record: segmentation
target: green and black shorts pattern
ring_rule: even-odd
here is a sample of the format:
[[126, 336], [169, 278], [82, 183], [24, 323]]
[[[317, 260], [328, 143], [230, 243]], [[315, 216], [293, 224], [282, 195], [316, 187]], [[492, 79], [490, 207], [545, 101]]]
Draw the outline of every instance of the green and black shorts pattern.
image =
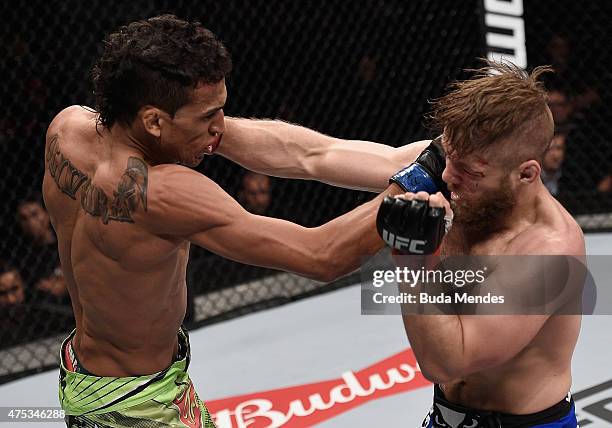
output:
[[215, 427], [209, 412], [205, 405], [199, 398], [187, 373], [190, 359], [189, 339], [186, 331], [182, 328], [179, 332], [179, 351], [175, 360], [168, 368], [157, 373], [149, 375], [129, 377], [102, 377], [90, 374], [83, 370], [72, 371], [68, 368], [74, 368], [73, 362], [66, 359], [72, 352], [67, 353], [74, 335], [74, 330], [63, 342], [60, 355], [59, 399], [66, 416], [66, 425], [71, 428], [147, 428], [168, 427], [211, 428]]

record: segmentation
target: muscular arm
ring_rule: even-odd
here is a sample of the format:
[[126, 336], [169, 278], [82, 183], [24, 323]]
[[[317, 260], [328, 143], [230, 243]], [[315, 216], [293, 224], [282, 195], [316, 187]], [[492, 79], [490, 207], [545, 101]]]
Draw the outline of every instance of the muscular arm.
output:
[[389, 177], [415, 160], [419, 153], [428, 145], [429, 141], [422, 141], [397, 148], [366, 141], [346, 140], [331, 137], [306, 128], [280, 121], [227, 118], [225, 132], [218, 153], [251, 170], [269, 175], [287, 178], [310, 179], [342, 187], [379, 192], [387, 188]]
[[372, 255], [382, 248], [383, 244], [376, 231], [375, 220], [379, 204], [385, 194], [400, 192], [396, 185], [373, 200], [344, 215], [316, 228], [306, 228], [284, 220], [254, 215], [246, 211], [217, 185], [206, 177], [189, 169], [174, 165], [159, 167], [150, 176], [150, 218], [155, 220], [149, 225], [160, 235], [178, 236], [204, 247], [222, 256], [239, 262], [289, 271], [321, 281], [330, 281], [358, 268], [363, 257]]
[[405, 315], [404, 324], [410, 343], [424, 376], [434, 383], [444, 383], [483, 370], [500, 365], [512, 358], [528, 345], [542, 327], [550, 315]]
[[[511, 315], [490, 315], [496, 309], [486, 308], [487, 315], [404, 315], [404, 324], [410, 343], [424, 375], [433, 382], [443, 383], [503, 364], [513, 358], [527, 346], [539, 332], [552, 313], [578, 314], [579, 308], [573, 307], [579, 300], [576, 293], [580, 293], [580, 269], [566, 270], [565, 258], [540, 258], [533, 256], [529, 259], [523, 257], [515, 259], [504, 259], [501, 266], [483, 282], [482, 289], [505, 297], [507, 305], [501, 306], [498, 312]], [[562, 250], [563, 243], [551, 247], [550, 253]], [[546, 245], [541, 245], [539, 251], [547, 254]], [[528, 313], [525, 308], [531, 309]]]

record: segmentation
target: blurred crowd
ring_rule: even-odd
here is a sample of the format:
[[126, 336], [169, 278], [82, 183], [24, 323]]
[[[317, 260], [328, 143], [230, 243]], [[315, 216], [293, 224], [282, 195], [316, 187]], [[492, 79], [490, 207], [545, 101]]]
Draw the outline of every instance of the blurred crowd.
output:
[[[28, 326], [28, 336], [45, 335], [48, 329], [67, 329], [71, 325], [72, 311], [65, 281], [62, 272], [58, 253], [56, 237], [40, 194], [36, 194], [20, 200], [16, 205], [15, 220], [20, 233], [13, 247], [11, 260], [0, 260], [0, 324], [4, 332], [15, 331]], [[3, 345], [20, 341], [18, 336], [11, 339], [3, 337]], [[32, 311], [38, 312], [36, 319], [27, 317]], [[35, 319], [42, 320], [41, 326], [34, 323]]]
[[555, 135], [548, 150], [544, 156], [542, 168], [542, 180], [551, 193], [567, 206], [570, 211], [577, 211], [575, 205], [583, 202], [579, 195], [604, 196], [612, 195], [612, 135], [609, 124], [611, 119], [609, 109], [604, 100], [609, 93], [610, 76], [608, 71], [593, 80], [593, 73], [583, 72], [585, 65], [575, 56], [570, 37], [562, 33], [557, 33], [552, 35], [546, 46], [544, 58], [540, 59], [541, 64], [551, 64], [555, 72], [546, 76], [545, 82], [548, 93], [548, 103], [554, 118], [555, 126]]

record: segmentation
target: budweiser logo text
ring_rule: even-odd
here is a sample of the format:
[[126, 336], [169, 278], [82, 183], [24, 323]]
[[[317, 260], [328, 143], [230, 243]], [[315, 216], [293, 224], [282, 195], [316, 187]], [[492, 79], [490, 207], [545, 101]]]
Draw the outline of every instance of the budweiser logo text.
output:
[[310, 426], [372, 400], [424, 386], [429, 384], [421, 374], [411, 349], [407, 349], [358, 372], [347, 371], [337, 379], [256, 393], [208, 402], [207, 406], [213, 414], [218, 428], [233, 428], [296, 427]]

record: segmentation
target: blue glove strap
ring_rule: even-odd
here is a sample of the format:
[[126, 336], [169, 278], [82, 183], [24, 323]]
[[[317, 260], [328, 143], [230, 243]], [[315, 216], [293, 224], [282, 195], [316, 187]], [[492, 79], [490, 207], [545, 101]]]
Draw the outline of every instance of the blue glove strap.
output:
[[421, 165], [413, 163], [392, 176], [389, 182], [395, 182], [406, 191], [415, 193], [420, 191], [424, 191], [430, 194], [436, 194], [439, 190], [434, 181]]

